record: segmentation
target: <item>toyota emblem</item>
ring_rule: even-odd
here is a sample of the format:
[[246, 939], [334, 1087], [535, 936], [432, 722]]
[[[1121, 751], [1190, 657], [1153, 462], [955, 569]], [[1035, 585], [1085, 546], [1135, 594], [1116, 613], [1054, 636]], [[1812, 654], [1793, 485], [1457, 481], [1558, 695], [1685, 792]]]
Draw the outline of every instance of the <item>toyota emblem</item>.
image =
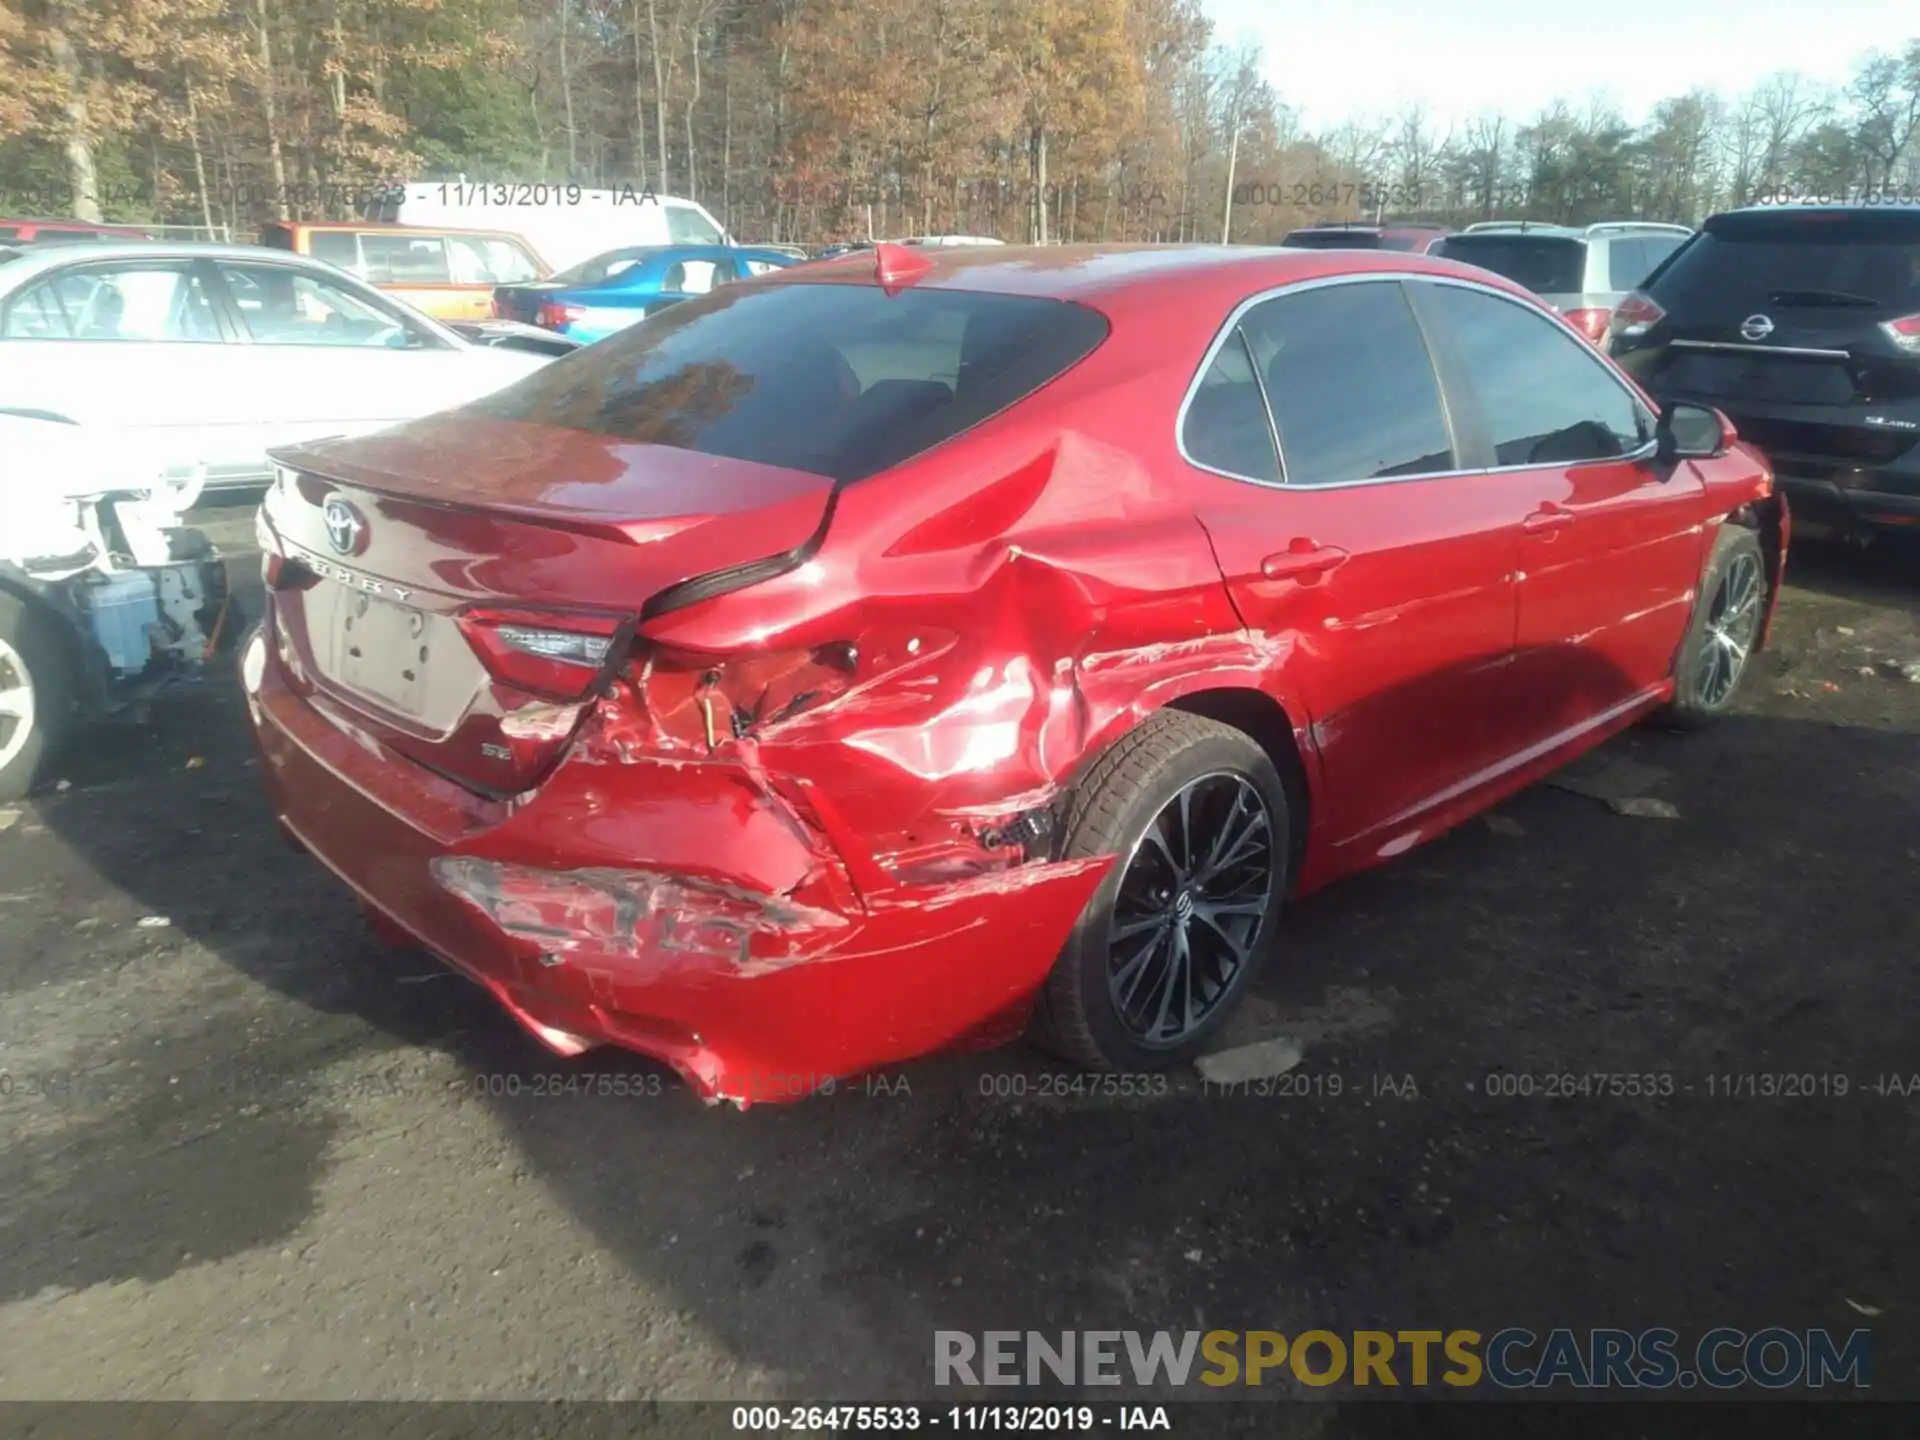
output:
[[357, 555], [365, 548], [367, 533], [366, 523], [357, 510], [342, 498], [336, 496], [328, 499], [323, 506], [323, 519], [330, 545], [337, 553], [347, 556]]
[[1740, 327], [1741, 336], [1750, 341], [1761, 341], [1772, 333], [1775, 327], [1771, 319], [1763, 314], [1755, 314], [1743, 321]]

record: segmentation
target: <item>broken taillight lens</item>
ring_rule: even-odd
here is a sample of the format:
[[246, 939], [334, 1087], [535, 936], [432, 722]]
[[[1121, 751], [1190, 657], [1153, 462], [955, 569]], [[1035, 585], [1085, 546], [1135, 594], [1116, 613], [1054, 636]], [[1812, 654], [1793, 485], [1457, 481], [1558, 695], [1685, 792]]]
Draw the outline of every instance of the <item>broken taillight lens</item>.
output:
[[534, 694], [560, 700], [576, 701], [584, 698], [608, 667], [616, 647], [625, 644], [626, 618], [618, 615], [491, 609], [474, 609], [457, 616], [460, 628], [495, 679]]

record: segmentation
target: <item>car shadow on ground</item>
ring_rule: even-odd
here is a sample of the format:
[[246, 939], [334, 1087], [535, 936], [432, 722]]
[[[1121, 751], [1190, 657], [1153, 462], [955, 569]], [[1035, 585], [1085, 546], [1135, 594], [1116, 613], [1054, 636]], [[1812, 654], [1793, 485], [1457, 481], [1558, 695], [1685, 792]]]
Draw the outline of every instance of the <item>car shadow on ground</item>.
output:
[[[1543, 785], [1509, 801], [1501, 830], [1477, 823], [1296, 906], [1251, 1006], [1277, 1030], [1304, 1038], [1307, 1058], [1284, 1092], [1218, 1093], [1184, 1074], [1126, 1090], [1084, 1084], [1025, 1048], [926, 1060], [795, 1106], [707, 1111], [670, 1079], [645, 1098], [559, 1105], [531, 1099], [532, 1078], [565, 1072], [659, 1078], [658, 1066], [607, 1052], [564, 1063], [530, 1041], [479, 990], [370, 940], [351, 901], [318, 866], [281, 846], [258, 786], [236, 684], [223, 672], [157, 706], [151, 727], [105, 730], [42, 809], [47, 827], [79, 858], [237, 978], [292, 1002], [283, 1018], [250, 1034], [183, 1017], [134, 1097], [85, 1135], [14, 1145], [0, 1251], [55, 1233], [78, 1262], [28, 1266], [0, 1294], [166, 1273], [183, 1259], [270, 1244], [305, 1221], [339, 1119], [320, 1108], [260, 1117], [205, 1107], [196, 1141], [165, 1133], [183, 1067], [375, 1066], [427, 1048], [475, 1075], [521, 1078], [520, 1093], [476, 1091], [549, 1187], [629, 1272], [673, 1293], [742, 1359], [785, 1376], [794, 1395], [897, 1394], [929, 1384], [933, 1330], [1475, 1328], [1555, 1324], [1854, 1328], [1848, 1300], [1911, 1293], [1920, 1265], [1908, 1238], [1911, 1104], [1862, 1096], [1866, 1081], [1911, 1067], [1914, 834], [1920, 791], [1914, 735], [1744, 714], [1699, 737], [1632, 731], [1607, 751], [1659, 772], [1678, 821], [1636, 818]], [[1855, 1098], [1794, 1104], [1729, 1094], [1719, 1076], [1846, 1073]], [[132, 962], [52, 946], [7, 979], [10, 987], [89, 978], [114, 985]], [[1552, 1077], [1639, 1076], [1658, 1098], [1546, 1093]], [[1914, 1375], [1911, 1341], [1890, 1336], [1877, 1357], [1883, 1376]], [[1325, 1434], [1399, 1434], [1362, 1405]], [[269, 1205], [226, 1180], [273, 1175]], [[166, 1143], [179, 1161], [129, 1165]]]

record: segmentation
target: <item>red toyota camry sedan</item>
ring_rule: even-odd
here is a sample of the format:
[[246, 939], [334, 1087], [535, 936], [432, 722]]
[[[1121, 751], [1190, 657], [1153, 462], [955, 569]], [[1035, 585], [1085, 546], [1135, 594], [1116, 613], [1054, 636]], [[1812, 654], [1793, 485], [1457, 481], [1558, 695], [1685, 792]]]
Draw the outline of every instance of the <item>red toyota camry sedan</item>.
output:
[[1058, 1054], [1095, 1070], [1159, 1068], [1199, 1054], [1275, 948], [1287, 898], [1407, 851], [1648, 714], [1695, 726], [1725, 710], [1770, 622], [1788, 527], [1767, 466], [1715, 411], [1656, 407], [1589, 344], [1525, 292], [1483, 271], [1410, 253], [1195, 247], [915, 250], [878, 250], [719, 288], [467, 407], [371, 436], [285, 449], [259, 524], [270, 603], [241, 663], [272, 800], [289, 837], [353, 888], [381, 934], [457, 966], [561, 1054], [610, 1043], [663, 1059], [707, 1099], [778, 1100], [937, 1048], [1033, 1031]]

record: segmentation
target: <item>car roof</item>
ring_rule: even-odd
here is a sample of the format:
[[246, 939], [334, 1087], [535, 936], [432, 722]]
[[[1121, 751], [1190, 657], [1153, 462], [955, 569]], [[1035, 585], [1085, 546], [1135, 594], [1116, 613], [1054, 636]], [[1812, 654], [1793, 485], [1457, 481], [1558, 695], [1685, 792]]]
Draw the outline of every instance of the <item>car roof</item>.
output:
[[9, 278], [82, 261], [106, 261], [124, 259], [240, 259], [312, 266], [334, 273], [341, 273], [327, 263], [280, 248], [209, 241], [164, 241], [103, 238], [63, 244], [56, 247], [22, 246], [18, 252], [22, 259], [10, 263], [4, 274]]
[[[1316, 278], [1365, 273], [1419, 275], [1469, 279], [1485, 286], [1490, 278], [1476, 267], [1408, 251], [1303, 249], [1272, 246], [1181, 244], [1091, 244], [980, 248], [924, 248], [907, 252], [926, 267], [910, 288], [1007, 294], [1093, 303], [1104, 310], [1169, 302], [1186, 305], [1216, 296], [1240, 296]], [[775, 283], [844, 283], [877, 280], [877, 259], [871, 251], [791, 267]], [[1525, 297], [1524, 288], [1493, 276], [1497, 287]]]
[[424, 237], [440, 234], [500, 236], [517, 239], [522, 238], [510, 228], [489, 226], [475, 227], [429, 224], [404, 224], [376, 221], [332, 221], [318, 222], [273, 220], [264, 222], [261, 229], [274, 228], [326, 232], [374, 232], [396, 234], [412, 234]]

